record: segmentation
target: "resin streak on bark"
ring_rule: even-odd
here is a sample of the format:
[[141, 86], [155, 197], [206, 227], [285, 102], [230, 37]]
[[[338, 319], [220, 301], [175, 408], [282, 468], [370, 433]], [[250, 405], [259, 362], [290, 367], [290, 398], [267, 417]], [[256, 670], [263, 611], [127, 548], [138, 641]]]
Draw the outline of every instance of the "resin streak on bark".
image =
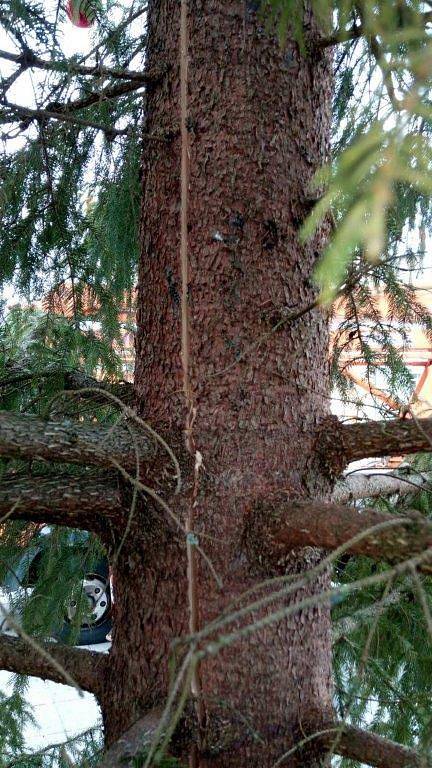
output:
[[[432, 526], [430, 522], [419, 515], [415, 518], [405, 517], [388, 514], [372, 508], [357, 509], [340, 505], [310, 502], [284, 503], [280, 499], [269, 505], [262, 505], [249, 522], [250, 531], [245, 538], [246, 549], [250, 538], [254, 547], [258, 531], [263, 543], [262, 551], [268, 550], [268, 557], [277, 561], [294, 547], [319, 546], [331, 551], [375, 526], [382, 525], [383, 529], [374, 532], [349, 546], [348, 551], [391, 563], [401, 562], [421, 553], [432, 547]], [[431, 566], [424, 565], [423, 570], [431, 571]], [[384, 528], [385, 524], [393, 522], [394, 526]]]
[[[296, 234], [308, 210], [308, 186], [316, 169], [328, 158], [331, 77], [328, 57], [305, 59], [291, 40], [283, 51], [242, 1], [191, 0], [189, 7], [189, 129], [190, 153], [189, 245], [190, 373], [195, 408], [192, 440], [204, 459], [196, 490], [196, 534], [224, 585], [219, 590], [205, 562], [198, 555], [197, 591], [201, 626], [212, 620], [246, 589], [275, 572], [271, 565], [246, 560], [240, 543], [251, 500], [283, 488], [295, 497], [328, 498], [331, 488], [328, 478], [313, 470], [314, 434], [328, 407], [327, 319], [317, 308], [269, 337], [268, 332], [285, 311], [311, 304], [316, 297], [311, 276], [327, 234], [325, 228], [303, 248]], [[331, 710], [331, 643], [328, 606], [317, 606], [261, 631], [204, 663], [201, 672], [203, 702], [208, 718], [200, 766], [266, 768], [296, 739], [304, 722], [315, 722], [318, 710]], [[168, 146], [144, 145], [144, 200], [139, 288], [136, 387], [141, 413], [164, 435], [185, 427], [180, 355], [179, 187], [180, 145], [176, 139]], [[143, 581], [126, 631], [117, 625], [111, 657], [112, 677], [128, 683], [112, 691], [111, 706], [104, 712], [108, 741], [113, 741], [145, 709], [165, 700], [172, 639], [188, 631], [188, 610], [185, 546], [163, 538], [157, 526], [150, 523], [143, 553], [118, 559], [115, 577], [118, 610], [126, 617], [127, 592], [135, 574]], [[178, 130], [179, 106], [178, 59], [179, 4], [174, 0], [150, 1], [148, 63], [151, 68], [161, 58], [169, 64], [165, 81], [148, 90], [146, 132]], [[301, 571], [320, 557], [312, 549], [285, 557], [282, 570]], [[184, 519], [192, 497], [187, 485], [176, 501], [176, 512]], [[308, 587], [308, 595], [327, 586], [326, 575]], [[252, 353], [244, 354], [261, 336], [268, 336]]]

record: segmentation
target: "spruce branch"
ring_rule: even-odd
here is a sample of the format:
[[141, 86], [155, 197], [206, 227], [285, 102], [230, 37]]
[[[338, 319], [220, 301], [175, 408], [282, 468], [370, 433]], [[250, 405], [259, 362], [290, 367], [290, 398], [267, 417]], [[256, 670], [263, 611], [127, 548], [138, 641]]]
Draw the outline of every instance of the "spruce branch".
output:
[[48, 103], [46, 109], [59, 114], [68, 114], [85, 109], [91, 106], [111, 101], [134, 92], [143, 87], [143, 82], [133, 82], [123, 83], [94, 92], [83, 98], [65, 102], [52, 102]]
[[83, 399], [87, 399], [96, 402], [107, 402], [99, 396], [98, 391], [112, 393], [127, 405], [132, 405], [134, 396], [133, 385], [127, 381], [111, 382], [97, 379], [90, 375], [78, 369], [66, 370], [56, 366], [48, 367], [44, 370], [36, 372], [24, 366], [14, 365], [5, 368], [5, 373], [0, 378], [0, 394], [8, 391], [12, 388], [39, 380], [43, 380], [58, 374], [63, 376], [65, 390], [75, 391], [85, 389], [91, 389], [95, 392], [87, 392], [82, 395]]
[[26, 641], [5, 636], [0, 636], [0, 668], [17, 674], [34, 676], [60, 683], [71, 685], [70, 679], [62, 672], [63, 668], [69, 672], [74, 681], [82, 690], [91, 692], [99, 698], [103, 695], [104, 680], [108, 667], [108, 657], [97, 652], [63, 646], [54, 642], [37, 642], [44, 654], [39, 652], [38, 648], [29, 645]]
[[[45, 421], [32, 415], [18, 414], [6, 411], [0, 411], [0, 456], [13, 457], [24, 459], [38, 459], [84, 465], [92, 465], [110, 468], [118, 464], [125, 468], [135, 469], [136, 457], [128, 430], [120, 426], [110, 427], [101, 425], [67, 421]], [[136, 437], [141, 460], [150, 460], [154, 455], [154, 448], [150, 439], [137, 432]]]
[[107, 523], [114, 525], [123, 523], [127, 516], [115, 476], [107, 475], [83, 477], [72, 475], [59, 475], [55, 477], [19, 476], [1, 481], [0, 490], [0, 518], [30, 520], [37, 523], [54, 524], [70, 527], [78, 527], [101, 534], [106, 531]]
[[[277, 561], [293, 549], [310, 546], [332, 551], [350, 542], [347, 551], [356, 555], [364, 555], [378, 561], [385, 561], [391, 564], [403, 562], [430, 549], [432, 558], [432, 523], [417, 512], [395, 515], [385, 513], [373, 508], [358, 509], [341, 505], [316, 502], [286, 502], [275, 498], [263, 504], [257, 504], [250, 517], [244, 539], [245, 547], [253, 558], [257, 546], [266, 551], [268, 557]], [[426, 562], [421, 565], [422, 572], [432, 573], [432, 563]], [[360, 536], [370, 529], [371, 534]]]
[[[378, 768], [427, 768], [432, 765], [431, 760], [415, 751], [393, 741], [378, 735], [344, 723], [333, 724], [338, 734], [338, 742], [334, 749], [337, 754]], [[335, 739], [334, 733], [330, 730], [320, 738], [320, 742], [331, 750]]]
[[383, 473], [377, 472], [375, 473], [358, 473], [346, 476], [336, 483], [332, 495], [332, 501], [336, 503], [345, 503], [361, 499], [395, 495], [402, 496], [422, 490], [432, 490], [432, 473], [405, 475], [394, 472]]
[[[349, 29], [337, 29], [330, 35], [326, 37], [323, 37], [314, 41], [314, 46], [317, 48], [325, 48], [335, 46], [345, 42], [357, 40], [363, 37], [369, 39], [372, 33], [370, 28], [362, 23], [355, 23]], [[420, 19], [425, 26], [432, 23], [432, 11], [427, 11], [419, 15]]]
[[431, 450], [432, 432], [432, 418], [415, 419], [398, 419], [386, 421], [372, 421], [356, 424], [340, 425], [340, 438], [346, 461], [348, 463], [359, 459], [392, 455], [402, 455]]
[[38, 56], [27, 47], [22, 53], [13, 53], [4, 50], [0, 50], [0, 58], [17, 64], [21, 69], [20, 74], [28, 68], [34, 68], [56, 72], [60, 74], [70, 74], [95, 77], [116, 79], [139, 83], [140, 87], [144, 84], [157, 80], [160, 76], [160, 71], [147, 73], [124, 69], [118, 69], [96, 65], [90, 66], [79, 64], [72, 59], [57, 60], [46, 60]]
[[[332, 642], [334, 644], [354, 632], [374, 619], [377, 612], [377, 605], [375, 602], [357, 611], [353, 614], [342, 618], [334, 623], [332, 627]], [[390, 607], [402, 603], [406, 596], [412, 594], [412, 588], [404, 587], [392, 590], [381, 602], [381, 606], [385, 610]]]
[[33, 120], [44, 122], [51, 119], [67, 123], [85, 128], [91, 128], [105, 133], [108, 138], [113, 138], [123, 135], [128, 135], [131, 131], [130, 127], [119, 129], [112, 126], [107, 126], [93, 121], [85, 120], [73, 115], [60, 112], [41, 109], [33, 109], [12, 103], [8, 101], [2, 101], [0, 104], [0, 123], [10, 123], [16, 120], [15, 115], [24, 119], [20, 126], [20, 130], [25, 130]]

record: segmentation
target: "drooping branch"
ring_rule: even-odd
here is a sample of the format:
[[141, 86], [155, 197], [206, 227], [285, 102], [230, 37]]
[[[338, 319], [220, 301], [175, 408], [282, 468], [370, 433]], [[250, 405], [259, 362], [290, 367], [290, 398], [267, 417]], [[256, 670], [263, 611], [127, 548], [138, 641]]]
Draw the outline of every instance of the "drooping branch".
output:
[[320, 742], [329, 750], [339, 755], [379, 768], [426, 768], [432, 765], [430, 758], [419, 754], [414, 750], [378, 735], [344, 723], [334, 725], [335, 730], [332, 734], [331, 730], [320, 738]]
[[341, 431], [342, 444], [347, 462], [365, 458], [392, 455], [402, 455], [432, 450], [432, 417], [422, 419], [397, 419], [386, 421], [371, 421], [357, 424], [341, 425]]
[[394, 473], [385, 474], [381, 473], [371, 474], [359, 473], [350, 475], [337, 482], [334, 488], [332, 496], [332, 501], [336, 503], [346, 503], [357, 500], [367, 498], [376, 498], [382, 496], [401, 495], [405, 495], [426, 489], [432, 490], [432, 473], [427, 473], [420, 475], [414, 474], [410, 476], [404, 476]]
[[[60, 668], [64, 668], [78, 685], [83, 690], [93, 693], [99, 698], [103, 695], [104, 680], [108, 667], [108, 657], [103, 654], [82, 649], [68, 647], [52, 642], [37, 643], [42, 646], [43, 655], [34, 647], [25, 641], [0, 635], [0, 669], [19, 674], [34, 676], [65, 684], [70, 684], [62, 673]], [[54, 660], [56, 664], [51, 663], [47, 655]]]
[[[267, 502], [256, 506], [250, 516], [244, 538], [245, 547], [254, 558], [261, 547], [261, 558], [265, 549], [267, 556], [276, 562], [283, 561], [283, 557], [293, 549], [308, 546], [316, 547], [331, 551], [350, 542], [347, 551], [359, 555], [364, 555], [393, 564], [410, 559], [432, 547], [432, 524], [419, 513], [412, 517], [387, 514], [373, 508], [359, 509], [341, 505], [309, 502], [283, 503], [280, 499]], [[421, 567], [426, 572], [432, 572], [432, 548], [430, 562]]]
[[36, 523], [55, 524], [70, 527], [78, 527], [98, 533], [106, 531], [107, 524], [120, 525], [127, 519], [127, 511], [124, 507], [116, 478], [107, 474], [96, 477], [84, 477], [69, 475], [50, 477], [39, 477], [17, 476], [12, 479], [3, 480], [0, 486], [0, 518], [31, 520]]
[[129, 431], [120, 425], [108, 427], [94, 424], [51, 421], [46, 421], [31, 415], [23, 415], [0, 410], [0, 456], [15, 457], [26, 459], [41, 459], [49, 461], [94, 465], [109, 468], [119, 463], [124, 468], [134, 470], [136, 465], [136, 447], [141, 460], [149, 460], [154, 454], [154, 447], [148, 438], [134, 430], [135, 445]]

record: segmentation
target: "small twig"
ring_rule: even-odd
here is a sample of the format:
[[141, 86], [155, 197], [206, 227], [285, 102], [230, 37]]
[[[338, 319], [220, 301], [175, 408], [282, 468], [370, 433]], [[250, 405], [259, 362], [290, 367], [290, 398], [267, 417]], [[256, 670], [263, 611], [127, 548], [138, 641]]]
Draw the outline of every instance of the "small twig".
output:
[[[330, 47], [353, 40], [357, 40], [362, 37], [368, 38], [371, 34], [371, 29], [362, 23], [358, 24], [354, 24], [350, 29], [336, 29], [330, 36], [320, 38], [314, 41], [314, 46], [317, 48], [323, 48]], [[432, 23], [432, 11], [421, 13], [420, 18], [424, 25]]]
[[71, 59], [52, 61], [45, 60], [39, 57], [27, 48], [23, 53], [15, 54], [4, 50], [0, 50], [0, 58], [20, 65], [21, 69], [20, 74], [29, 68], [37, 68], [62, 74], [74, 74], [88, 76], [126, 80], [142, 84], [152, 82], [160, 76], [160, 70], [156, 73], [151, 72], [143, 73], [131, 70], [120, 70], [100, 65], [90, 66], [81, 65]]

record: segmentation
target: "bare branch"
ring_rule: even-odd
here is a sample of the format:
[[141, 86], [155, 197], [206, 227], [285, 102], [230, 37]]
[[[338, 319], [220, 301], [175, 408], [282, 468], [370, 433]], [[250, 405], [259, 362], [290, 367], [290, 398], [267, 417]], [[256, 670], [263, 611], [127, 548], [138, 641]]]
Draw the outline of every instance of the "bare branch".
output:
[[[376, 509], [368, 508], [361, 510], [346, 506], [308, 501], [286, 504], [276, 499], [265, 505], [260, 504], [250, 516], [245, 537], [245, 546], [253, 556], [259, 546], [276, 562], [282, 561], [285, 554], [296, 548], [308, 546], [316, 547], [331, 551], [349, 542], [348, 552], [394, 563], [402, 562], [432, 547], [432, 524], [418, 512], [412, 517], [387, 514]], [[432, 572], [432, 566], [428, 563], [422, 565], [422, 571]], [[376, 529], [369, 535], [364, 535], [371, 528]]]
[[68, 647], [52, 642], [43, 642], [42, 649], [57, 662], [56, 666], [51, 665], [49, 660], [26, 642], [20, 639], [11, 638], [6, 636], [0, 636], [0, 669], [19, 674], [34, 676], [60, 683], [69, 684], [58, 667], [65, 667], [82, 690], [94, 693], [99, 699], [103, 694], [104, 680], [108, 667], [108, 657], [103, 654], [82, 649]]
[[431, 450], [432, 442], [432, 418], [417, 419], [397, 419], [386, 421], [369, 421], [364, 423], [345, 425], [341, 425], [341, 440], [347, 462], [369, 457], [375, 457], [391, 455], [402, 455]]
[[379, 768], [425, 768], [432, 765], [431, 761], [418, 753], [414, 750], [378, 735], [347, 724], [335, 724], [337, 736], [329, 731], [319, 739], [331, 751], [334, 745], [334, 753]]
[[[0, 411], [0, 456], [15, 457], [26, 459], [40, 459], [51, 461], [101, 466], [107, 468], [119, 465], [126, 469], [136, 470], [136, 457], [135, 446], [132, 442], [130, 432], [121, 426], [109, 427], [95, 424], [51, 421], [46, 421], [31, 415], [16, 414], [6, 411]], [[150, 460], [154, 455], [154, 447], [149, 439], [136, 431], [135, 436], [139, 454], [142, 460]]]
[[120, 524], [127, 519], [127, 511], [123, 506], [121, 494], [115, 477], [107, 475], [86, 478], [69, 475], [54, 477], [39, 477], [17, 476], [12, 479], [2, 480], [0, 487], [0, 518], [31, 520], [36, 523], [55, 524], [70, 527], [80, 527], [98, 533], [106, 531], [107, 523]]
[[60, 114], [67, 114], [84, 109], [99, 103], [101, 104], [105, 102], [110, 101], [131, 93], [143, 87], [143, 82], [133, 82], [123, 83], [94, 92], [83, 98], [63, 103], [54, 102], [47, 104], [46, 110]]
[[[134, 396], [134, 390], [133, 386], [130, 382], [124, 381], [113, 383], [98, 380], [78, 370], [65, 373], [65, 389], [74, 390], [94, 389], [112, 393], [124, 403], [130, 406], [133, 402]], [[92, 393], [83, 394], [82, 397], [86, 399], [98, 400], [98, 396], [95, 391], [92, 395]], [[102, 401], [106, 404], [106, 398]]]
[[333, 490], [332, 499], [333, 503], [346, 503], [360, 499], [369, 498], [376, 498], [382, 496], [390, 496], [395, 494], [404, 495], [429, 488], [432, 492], [432, 473], [427, 473], [423, 475], [402, 476], [401, 474], [393, 473], [378, 473], [372, 474], [358, 473], [347, 476], [337, 482]]
[[355, 24], [347, 30], [340, 29], [336, 30], [331, 36], [319, 38], [314, 42], [314, 46], [321, 49], [338, 45], [342, 43], [358, 39], [364, 36], [365, 30], [361, 24]]

